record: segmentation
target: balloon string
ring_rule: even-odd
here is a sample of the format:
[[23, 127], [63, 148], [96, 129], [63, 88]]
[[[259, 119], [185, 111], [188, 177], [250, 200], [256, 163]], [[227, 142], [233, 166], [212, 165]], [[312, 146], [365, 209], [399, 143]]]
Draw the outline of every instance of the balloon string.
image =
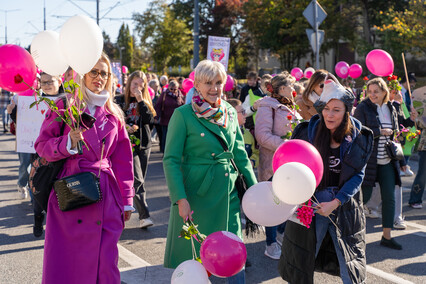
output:
[[[340, 230], [336, 224], [330, 217], [331, 216], [327, 216], [332, 223], [336, 228], [338, 230], [340, 231], [338, 232], [342, 232]], [[312, 196], [315, 200], [315, 202], [319, 205], [320, 203], [319, 202], [314, 195]], [[332, 213], [330, 213], [330, 215], [335, 215]], [[321, 208], [320, 206], [317, 207]]]

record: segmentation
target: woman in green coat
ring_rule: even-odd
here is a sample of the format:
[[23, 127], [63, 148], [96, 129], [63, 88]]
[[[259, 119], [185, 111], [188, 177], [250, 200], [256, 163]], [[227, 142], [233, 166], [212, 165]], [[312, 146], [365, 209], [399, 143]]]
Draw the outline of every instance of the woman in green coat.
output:
[[[172, 116], [170, 121], [163, 162], [167, 184], [170, 192], [171, 206], [164, 265], [166, 267], [175, 268], [181, 263], [192, 258], [191, 242], [179, 236], [186, 218], [193, 218], [200, 232], [207, 235], [217, 231], [229, 231], [242, 238], [240, 216], [240, 201], [234, 184], [237, 177], [237, 173], [231, 164], [230, 159], [234, 160], [240, 172], [244, 175], [247, 185], [251, 186], [257, 182], [250, 162], [245, 151], [243, 139], [238, 123], [236, 110], [221, 98], [226, 77], [226, 71], [221, 63], [205, 60], [199, 63], [195, 70], [194, 86], [196, 90], [191, 103], [176, 109]], [[215, 134], [223, 140], [230, 150], [225, 152]], [[244, 283], [244, 271], [236, 275], [243, 280], [237, 283]], [[199, 246], [195, 247], [199, 252]]]

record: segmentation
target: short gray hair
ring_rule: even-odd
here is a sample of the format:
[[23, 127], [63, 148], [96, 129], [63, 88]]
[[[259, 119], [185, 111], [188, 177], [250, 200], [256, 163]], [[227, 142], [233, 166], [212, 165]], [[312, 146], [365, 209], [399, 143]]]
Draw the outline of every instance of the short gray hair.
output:
[[194, 82], [198, 82], [203, 83], [214, 80], [218, 75], [220, 76], [223, 82], [223, 84], [226, 82], [227, 76], [224, 66], [220, 63], [215, 61], [207, 60], [203, 60], [198, 64], [194, 71]]
[[152, 88], [152, 86], [157, 85], [159, 86], [160, 85], [157, 79], [152, 79], [154, 80], [149, 81], [148, 85]]

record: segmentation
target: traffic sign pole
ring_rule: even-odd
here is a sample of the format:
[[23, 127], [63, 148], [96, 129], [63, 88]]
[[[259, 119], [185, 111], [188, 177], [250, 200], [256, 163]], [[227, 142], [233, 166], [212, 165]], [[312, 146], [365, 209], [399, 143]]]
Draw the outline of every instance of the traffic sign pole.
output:
[[314, 2], [314, 12], [315, 34], [316, 59], [316, 69], [319, 69], [319, 50], [318, 33], [318, 24], [319, 26], [317, 19], [317, 4], [316, 0], [314, 0], [315, 4]]

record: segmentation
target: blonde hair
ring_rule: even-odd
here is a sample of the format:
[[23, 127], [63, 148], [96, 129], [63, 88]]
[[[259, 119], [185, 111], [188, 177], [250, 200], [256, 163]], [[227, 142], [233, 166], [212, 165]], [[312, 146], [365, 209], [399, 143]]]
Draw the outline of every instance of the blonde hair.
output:
[[[123, 127], [125, 124], [123, 111], [121, 109], [118, 105], [114, 103], [114, 94], [112, 94], [112, 76], [110, 75], [107, 80], [104, 90], [108, 91], [109, 95], [109, 96], [105, 104], [105, 107], [106, 111], [116, 117], [120, 123], [120, 127]], [[112, 75], [112, 70], [109, 58], [108, 57], [103, 51], [98, 62], [101, 61], [107, 64], [108, 68], [108, 73]], [[81, 91], [83, 95], [83, 101], [87, 102], [87, 98], [85, 81], [84, 78], [87, 74], [88, 73], [84, 74], [80, 81], [81, 81]]]
[[218, 75], [221, 77], [223, 84], [226, 82], [227, 76], [224, 66], [221, 63], [209, 60], [202, 60], [204, 61], [200, 61], [194, 71], [194, 82], [202, 83], [214, 80]]
[[156, 116], [156, 113], [149, 93], [147, 79], [146, 75], [141, 71], [135, 71], [129, 76], [127, 84], [126, 84], [124, 96], [125, 101], [125, 105], [124, 110], [126, 111], [129, 107], [130, 102], [131, 98], [131, 85], [132, 81], [136, 78], [140, 78], [143, 80], [144, 84], [142, 92], [142, 99], [144, 102], [148, 107], [154, 116]]
[[389, 96], [390, 94], [389, 89], [385, 81], [380, 77], [367, 81], [367, 95], [368, 93], [368, 89], [370, 85], [374, 84], [378, 86], [380, 90], [386, 93], [385, 97], [383, 98], [383, 102], [381, 103], [387, 103], [389, 100]]

